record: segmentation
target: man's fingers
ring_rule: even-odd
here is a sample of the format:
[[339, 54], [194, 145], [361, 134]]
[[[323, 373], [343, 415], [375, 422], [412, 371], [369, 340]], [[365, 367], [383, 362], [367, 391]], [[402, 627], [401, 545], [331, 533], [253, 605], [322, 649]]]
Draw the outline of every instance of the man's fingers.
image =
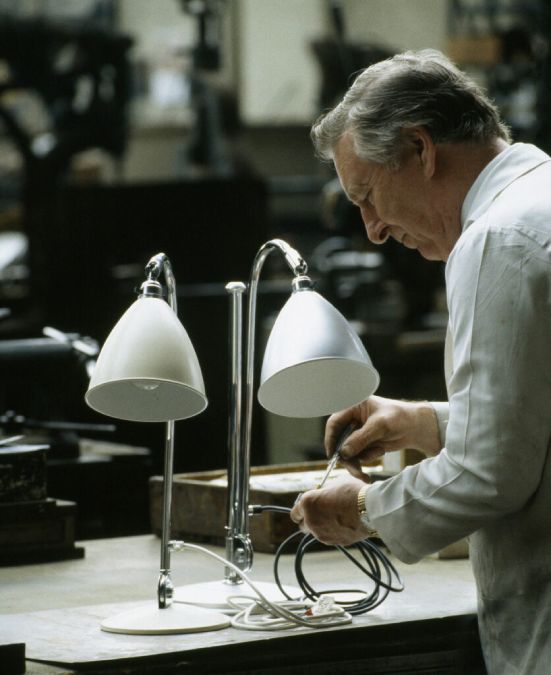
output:
[[356, 418], [353, 409], [347, 409], [331, 415], [326, 424], [324, 443], [326, 451], [326, 455], [330, 457], [334, 454], [338, 443], [342, 434], [346, 427], [355, 422]]
[[369, 418], [363, 426], [351, 433], [342, 446], [340, 454], [343, 459], [350, 459], [361, 454], [363, 459], [367, 459], [363, 453], [370, 452], [374, 454], [373, 459], [377, 458], [383, 454], [381, 447], [377, 445], [383, 440], [386, 428], [377, 416], [374, 416]]
[[360, 462], [357, 458], [352, 458], [342, 462], [347, 470], [352, 476], [361, 480], [365, 482], [365, 476], [362, 470]]
[[292, 521], [296, 524], [301, 531], [307, 534], [309, 530], [305, 523], [304, 518], [304, 510], [301, 501], [304, 493], [299, 493], [296, 499], [293, 507], [290, 513], [290, 517]]
[[348, 545], [364, 538], [365, 534], [357, 509], [358, 490], [364, 483], [349, 476], [344, 476], [337, 479], [330, 485], [326, 487], [306, 491], [292, 509], [291, 516], [293, 521], [298, 524], [301, 531], [312, 534], [315, 538], [324, 543]]
[[360, 460], [356, 457], [351, 459], [343, 462], [344, 466], [352, 476], [361, 480], [365, 483], [370, 483], [371, 481], [369, 475], [362, 470], [362, 466]]
[[300, 526], [304, 520], [304, 510], [301, 501], [304, 493], [299, 493], [296, 499], [293, 507], [290, 513], [290, 517], [293, 522]]

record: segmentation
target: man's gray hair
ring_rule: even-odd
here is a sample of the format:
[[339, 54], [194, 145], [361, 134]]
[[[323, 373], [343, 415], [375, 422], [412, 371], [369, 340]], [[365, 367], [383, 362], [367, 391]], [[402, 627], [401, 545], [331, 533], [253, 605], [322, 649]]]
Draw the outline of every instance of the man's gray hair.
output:
[[511, 141], [509, 130], [500, 118], [499, 112], [481, 88], [438, 50], [427, 49], [416, 52], [408, 51], [372, 65], [361, 72], [338, 105], [314, 122], [311, 133], [317, 155], [323, 159], [332, 159], [334, 146], [346, 132], [351, 134], [358, 157], [394, 168], [399, 166], [406, 142], [402, 130], [420, 125], [426, 129], [435, 143], [452, 142], [483, 142], [497, 137]]

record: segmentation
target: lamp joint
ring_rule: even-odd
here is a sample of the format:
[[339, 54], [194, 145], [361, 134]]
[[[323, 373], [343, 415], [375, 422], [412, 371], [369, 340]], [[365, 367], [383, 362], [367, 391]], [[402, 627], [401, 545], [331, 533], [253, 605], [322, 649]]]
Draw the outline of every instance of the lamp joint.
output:
[[313, 283], [310, 277], [306, 275], [302, 274], [301, 275], [295, 276], [292, 281], [292, 287], [293, 293], [313, 289]]
[[185, 547], [185, 542], [180, 540], [170, 540], [169, 542], [169, 546], [170, 550], [174, 552], [178, 552], [182, 551]]
[[174, 587], [170, 575], [170, 570], [161, 569], [158, 584], [158, 605], [160, 609], [164, 609], [172, 605], [174, 591]]
[[158, 253], [149, 260], [145, 268], [145, 272], [149, 280], [157, 280], [161, 273], [165, 265], [169, 262], [166, 254], [162, 253]]
[[140, 288], [140, 293], [139, 298], [144, 297], [163, 298], [163, 290], [161, 284], [157, 281], [152, 279], [148, 279], [143, 282]]

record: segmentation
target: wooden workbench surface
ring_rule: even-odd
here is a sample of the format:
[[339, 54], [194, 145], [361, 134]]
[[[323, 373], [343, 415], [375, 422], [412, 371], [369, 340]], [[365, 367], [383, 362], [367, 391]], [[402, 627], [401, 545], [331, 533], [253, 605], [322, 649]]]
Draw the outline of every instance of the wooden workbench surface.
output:
[[[0, 569], [0, 634], [2, 642], [20, 642], [26, 644], [27, 672], [72, 672], [91, 667], [97, 671], [120, 663], [129, 666], [153, 664], [156, 660], [180, 662], [179, 672], [199, 672], [197, 664], [201, 663], [206, 672], [270, 672], [266, 667], [239, 671], [220, 669], [237, 648], [239, 654], [263, 653], [269, 660], [268, 637], [273, 650], [282, 639], [288, 653], [305, 646], [298, 640], [308, 640], [308, 650], [327, 642], [327, 631], [339, 630], [339, 643], [358, 642], [356, 630], [375, 637], [380, 644], [391, 635], [432, 633], [435, 645], [441, 637], [445, 641], [446, 625], [452, 631], [472, 630], [476, 608], [475, 588], [468, 560], [443, 560], [428, 558], [413, 566], [397, 565], [406, 587], [404, 592], [390, 595], [384, 603], [373, 611], [356, 618], [348, 628], [317, 630], [294, 629], [275, 633], [242, 631], [231, 628], [193, 635], [133, 636], [105, 633], [98, 628], [101, 619], [127, 608], [127, 602], [155, 601], [159, 559], [159, 540], [152, 536], [85, 541], [85, 559]], [[318, 551], [308, 554], [304, 569], [313, 586], [325, 582], [365, 583], [352, 566], [336, 551]], [[220, 564], [196, 552], [172, 554], [172, 576], [175, 586], [223, 578]], [[252, 578], [271, 582], [273, 555], [256, 553]], [[47, 662], [56, 668], [34, 667], [34, 662]], [[283, 663], [276, 672], [303, 672], [298, 670], [285, 670]], [[390, 670], [355, 671], [350, 672], [394, 672]], [[442, 672], [464, 672], [442, 668]], [[181, 669], [186, 662], [191, 669]]]

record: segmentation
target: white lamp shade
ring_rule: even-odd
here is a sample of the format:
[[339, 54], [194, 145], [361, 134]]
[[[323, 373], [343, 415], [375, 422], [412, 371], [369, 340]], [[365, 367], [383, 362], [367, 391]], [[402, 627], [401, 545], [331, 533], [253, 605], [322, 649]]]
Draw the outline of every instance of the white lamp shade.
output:
[[270, 334], [265, 352], [258, 393], [258, 399], [262, 406], [273, 413], [289, 417], [313, 417], [325, 415], [344, 409], [369, 397], [378, 387], [379, 377], [360, 339], [340, 312], [314, 290], [302, 290], [293, 293], [279, 314]]
[[152, 297], [141, 297], [132, 304], [112, 330], [99, 355], [85, 398], [88, 405], [99, 412], [122, 420], [153, 422], [161, 422], [192, 417], [205, 409], [207, 402], [202, 374], [195, 351], [186, 331], [173, 310], [164, 300]]

